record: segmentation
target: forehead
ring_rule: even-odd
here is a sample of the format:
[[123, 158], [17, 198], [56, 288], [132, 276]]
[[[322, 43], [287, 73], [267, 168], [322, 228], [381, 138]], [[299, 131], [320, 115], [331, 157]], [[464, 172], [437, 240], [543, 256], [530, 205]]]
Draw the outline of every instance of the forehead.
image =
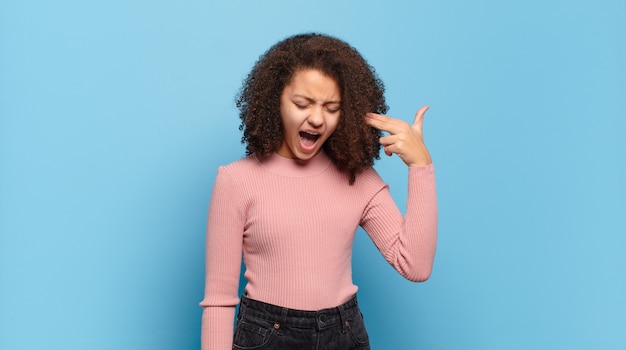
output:
[[299, 69], [294, 74], [290, 82], [285, 86], [284, 93], [291, 95], [302, 95], [306, 97], [319, 98], [326, 100], [338, 100], [340, 97], [340, 91], [336, 79], [316, 69]]

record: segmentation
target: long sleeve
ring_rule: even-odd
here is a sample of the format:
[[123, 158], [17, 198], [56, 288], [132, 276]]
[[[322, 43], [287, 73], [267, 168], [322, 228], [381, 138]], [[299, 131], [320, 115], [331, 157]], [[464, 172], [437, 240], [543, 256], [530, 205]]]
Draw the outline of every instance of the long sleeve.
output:
[[204, 299], [200, 304], [203, 308], [202, 322], [201, 349], [206, 350], [232, 349], [232, 343], [235, 306], [239, 303], [238, 289], [242, 256], [242, 246], [245, 217], [245, 211], [241, 204], [242, 198], [233, 184], [225, 168], [219, 168], [210, 203], [208, 218], [206, 244], [206, 282]]
[[428, 279], [432, 271], [436, 247], [438, 215], [434, 171], [434, 166], [431, 164], [427, 166], [409, 168], [408, 195], [406, 213], [404, 219], [398, 210], [386, 186], [376, 193], [371, 200], [365, 210], [361, 224], [387, 261], [403, 276], [412, 281], [424, 281]]

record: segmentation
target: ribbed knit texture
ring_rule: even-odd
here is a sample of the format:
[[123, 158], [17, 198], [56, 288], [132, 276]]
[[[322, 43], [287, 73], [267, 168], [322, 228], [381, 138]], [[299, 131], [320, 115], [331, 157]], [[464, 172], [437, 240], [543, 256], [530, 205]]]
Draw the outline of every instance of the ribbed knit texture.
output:
[[325, 154], [321, 154], [306, 162], [281, 157], [276, 154], [262, 161], [251, 156], [219, 168], [210, 204], [207, 232], [205, 297], [200, 304], [203, 308], [202, 331], [202, 350], [232, 349], [233, 326], [235, 307], [239, 301], [238, 290], [242, 253], [246, 267], [246, 293], [250, 298], [285, 307], [303, 310], [316, 310], [337, 306], [348, 300], [358, 289], [352, 282], [351, 260], [354, 235], [359, 224], [364, 228], [387, 261], [404, 277], [413, 281], [423, 281], [430, 276], [435, 253], [437, 230], [437, 208], [433, 165], [409, 168], [409, 184], [406, 217], [402, 216], [390, 195], [388, 188], [373, 168], [368, 169], [356, 176], [356, 182], [350, 186], [346, 175], [339, 172]]

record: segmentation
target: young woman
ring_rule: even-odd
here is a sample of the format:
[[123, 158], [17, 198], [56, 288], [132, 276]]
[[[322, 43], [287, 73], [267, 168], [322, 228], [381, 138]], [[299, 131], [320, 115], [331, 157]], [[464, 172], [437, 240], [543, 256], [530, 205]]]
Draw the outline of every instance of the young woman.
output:
[[[357, 287], [352, 282], [351, 260], [353, 240], [358, 226], [363, 227], [388, 262], [403, 276], [412, 281], [425, 281], [430, 275], [436, 248], [437, 216], [434, 169], [422, 136], [422, 122], [427, 106], [418, 110], [413, 125], [383, 115], [387, 110], [383, 94], [384, 88], [374, 71], [356, 50], [342, 40], [319, 34], [303, 34], [288, 38], [274, 45], [259, 59], [245, 81], [237, 102], [248, 156], [218, 169], [208, 214], [205, 296], [203, 300], [202, 349], [369, 349], [369, 340], [356, 298]], [[372, 167], [382, 145], [387, 155], [397, 154], [408, 166], [408, 198], [404, 218], [391, 197], [387, 186]], [[239, 298], [238, 291], [242, 254], [247, 282], [244, 295]], [[236, 304], [240, 305], [233, 337]]]

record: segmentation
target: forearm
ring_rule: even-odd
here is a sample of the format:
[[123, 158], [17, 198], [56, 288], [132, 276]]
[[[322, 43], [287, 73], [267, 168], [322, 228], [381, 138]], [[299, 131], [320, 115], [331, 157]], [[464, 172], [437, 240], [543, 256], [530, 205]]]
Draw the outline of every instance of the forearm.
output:
[[202, 318], [201, 343], [201, 350], [231, 350], [232, 348], [235, 307], [204, 307]]
[[430, 277], [432, 270], [436, 248], [437, 238], [438, 214], [434, 173], [434, 165], [409, 168], [409, 183], [406, 213], [398, 249], [400, 254], [396, 254], [397, 265], [401, 267], [403, 275], [408, 279], [414, 281], [425, 281]]

